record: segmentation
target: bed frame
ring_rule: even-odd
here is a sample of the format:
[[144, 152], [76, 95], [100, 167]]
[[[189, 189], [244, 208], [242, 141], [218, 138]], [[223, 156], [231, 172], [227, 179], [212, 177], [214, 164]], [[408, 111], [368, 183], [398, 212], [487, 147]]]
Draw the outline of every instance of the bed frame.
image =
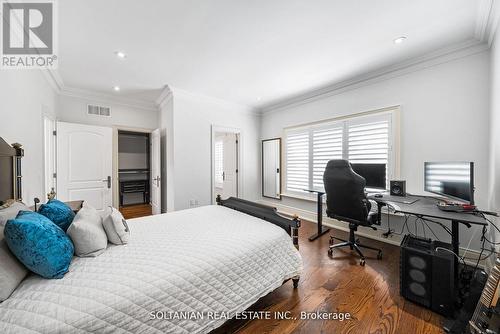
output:
[[0, 206], [9, 199], [22, 201], [22, 183], [21, 160], [24, 155], [24, 151], [21, 144], [17, 143], [10, 145], [4, 139], [0, 137]]
[[[300, 226], [300, 219], [296, 215], [291, 219], [286, 218], [278, 214], [276, 208], [245, 200], [233, 197], [223, 200], [220, 195], [217, 195], [216, 200], [217, 204], [223, 206], [242, 212], [261, 219], [265, 220], [282, 228], [291, 236], [293, 244], [298, 251], [299, 249], [299, 243], [298, 241], [299, 237], [298, 233]], [[297, 288], [300, 277], [298, 276], [292, 278], [294, 288]]]

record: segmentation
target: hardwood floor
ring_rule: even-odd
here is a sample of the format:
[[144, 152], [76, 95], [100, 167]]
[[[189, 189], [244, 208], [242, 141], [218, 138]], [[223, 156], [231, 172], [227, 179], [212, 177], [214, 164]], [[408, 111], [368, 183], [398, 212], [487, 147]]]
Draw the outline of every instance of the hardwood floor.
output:
[[[383, 260], [376, 260], [376, 253], [368, 250], [364, 251], [366, 258], [366, 267], [360, 267], [358, 257], [348, 249], [335, 250], [332, 259], [327, 253], [330, 236], [326, 235], [313, 242], [308, 242], [307, 237], [315, 232], [316, 225], [309, 222], [303, 222], [300, 232], [300, 250], [304, 263], [304, 269], [298, 289], [294, 290], [290, 281], [258, 301], [249, 310], [291, 311], [293, 317], [300, 317], [300, 312], [349, 312], [352, 319], [348, 321], [322, 320], [274, 320], [230, 321], [212, 333], [237, 333], [241, 334], [266, 333], [380, 333], [443, 333], [441, 326], [442, 317], [437, 314], [403, 299], [399, 294], [399, 247], [360, 237], [361, 243], [383, 249]], [[330, 233], [343, 239], [347, 238], [347, 233], [332, 229]]]
[[129, 205], [122, 207], [120, 207], [120, 212], [121, 212], [125, 219], [129, 219], [147, 216], [152, 215], [152, 210], [151, 205], [147, 204], [139, 204], [137, 205]]

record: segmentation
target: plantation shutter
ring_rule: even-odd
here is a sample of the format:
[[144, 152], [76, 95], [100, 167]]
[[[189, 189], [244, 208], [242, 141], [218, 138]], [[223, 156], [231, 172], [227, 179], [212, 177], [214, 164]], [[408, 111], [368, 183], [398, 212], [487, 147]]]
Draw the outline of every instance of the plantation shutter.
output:
[[312, 159], [313, 175], [313, 189], [322, 191], [324, 190], [323, 181], [323, 175], [328, 161], [334, 159], [343, 159], [343, 123], [326, 128], [320, 129], [316, 129], [312, 131], [313, 149]]
[[[385, 166], [387, 180], [394, 176], [395, 168], [395, 156], [393, 150], [394, 136], [393, 111], [367, 115], [363, 115], [307, 125], [302, 127], [285, 130], [285, 192], [297, 193], [301, 191], [303, 196], [310, 196], [303, 193], [304, 189], [312, 189], [318, 191], [324, 191], [323, 178], [324, 171], [328, 161], [336, 159], [344, 159], [354, 164], [381, 164]], [[383, 166], [373, 166], [377, 168]]]
[[348, 122], [348, 160], [352, 163], [373, 163], [388, 164], [389, 154], [389, 130], [390, 124], [388, 116], [384, 117], [378, 117], [370, 121], [365, 119], [363, 122]]
[[309, 133], [308, 129], [303, 131], [288, 133], [286, 137], [286, 185], [288, 190], [295, 191], [302, 191], [309, 188]]
[[223, 149], [224, 145], [222, 140], [220, 140], [215, 142], [215, 150], [214, 154], [215, 166], [215, 182], [217, 186], [222, 186], [223, 182], [224, 156]]

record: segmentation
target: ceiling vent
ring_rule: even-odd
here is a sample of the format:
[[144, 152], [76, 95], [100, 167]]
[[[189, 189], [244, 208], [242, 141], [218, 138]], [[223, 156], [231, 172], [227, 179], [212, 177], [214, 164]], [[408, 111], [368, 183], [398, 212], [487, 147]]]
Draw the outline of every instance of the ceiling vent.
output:
[[92, 115], [110, 117], [111, 115], [111, 108], [109, 107], [93, 105], [87, 105], [87, 114]]

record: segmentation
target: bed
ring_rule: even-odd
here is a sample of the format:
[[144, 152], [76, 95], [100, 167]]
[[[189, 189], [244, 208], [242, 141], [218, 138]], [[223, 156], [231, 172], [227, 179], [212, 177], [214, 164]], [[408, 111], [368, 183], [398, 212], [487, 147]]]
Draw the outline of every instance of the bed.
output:
[[35, 275], [28, 276], [7, 300], [0, 304], [0, 333], [207, 333], [218, 327], [237, 313], [245, 310], [259, 299], [280, 286], [289, 279], [293, 279], [295, 288], [302, 269], [302, 261], [297, 248], [299, 219], [288, 220], [277, 215], [268, 207], [237, 199], [231, 199], [224, 201], [219, 199], [218, 204], [127, 221], [132, 235], [127, 245], [111, 246], [97, 258], [74, 258], [69, 271], [64, 278], [57, 280], [48, 280]]

